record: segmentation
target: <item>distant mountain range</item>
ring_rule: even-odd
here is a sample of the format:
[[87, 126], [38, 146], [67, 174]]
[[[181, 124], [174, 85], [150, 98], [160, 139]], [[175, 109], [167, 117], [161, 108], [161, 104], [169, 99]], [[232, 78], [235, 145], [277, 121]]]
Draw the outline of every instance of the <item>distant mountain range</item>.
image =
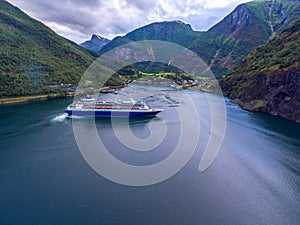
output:
[[89, 40], [79, 45], [81, 46], [88, 49], [93, 51], [100, 52], [101, 48], [110, 42], [110, 40], [100, 36], [101, 35], [92, 35], [92, 36], [91, 40]]
[[258, 111], [265, 112], [300, 122], [300, 35], [300, 19], [293, 24], [293, 25], [277, 35], [266, 44], [256, 49], [244, 59], [239, 67], [235, 68], [234, 72], [227, 76], [222, 80], [221, 84], [225, 93], [235, 100], [232, 100], [239, 104], [245, 109], [253, 111]]
[[122, 37], [117, 37], [103, 47], [99, 52], [104, 53], [114, 48], [134, 41], [151, 40], [159, 40], [172, 42], [188, 48], [196, 53], [206, 62], [217, 77], [220, 77], [230, 72], [236, 66], [240, 63], [241, 59], [252, 51], [256, 47], [266, 43], [272, 36], [281, 31], [294, 22], [300, 15], [300, 2], [295, 0], [259, 0], [239, 5], [236, 9], [221, 21], [206, 32], [201, 32], [192, 30], [191, 26], [180, 21], [169, 21], [150, 24], [135, 30]]

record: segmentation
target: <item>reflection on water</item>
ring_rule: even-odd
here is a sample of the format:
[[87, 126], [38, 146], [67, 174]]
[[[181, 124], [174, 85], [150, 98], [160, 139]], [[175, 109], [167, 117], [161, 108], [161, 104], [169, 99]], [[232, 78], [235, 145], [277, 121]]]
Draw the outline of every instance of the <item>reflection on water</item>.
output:
[[265, 132], [267, 132], [272, 135], [272, 133], [276, 136], [281, 133], [282, 137], [282, 138], [289, 137], [294, 140], [299, 142], [298, 143], [300, 147], [300, 124], [295, 123], [295, 122], [269, 115], [261, 113], [255, 113], [257, 114], [253, 114], [252, 119], [255, 124], [257, 124], [265, 129]]

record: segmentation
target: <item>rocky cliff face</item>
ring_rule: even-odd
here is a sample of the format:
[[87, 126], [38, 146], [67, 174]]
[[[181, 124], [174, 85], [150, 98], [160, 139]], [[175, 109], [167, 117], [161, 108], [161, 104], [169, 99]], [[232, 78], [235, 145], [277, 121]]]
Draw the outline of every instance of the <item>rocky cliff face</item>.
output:
[[295, 24], [278, 35], [264, 46], [257, 49], [245, 58], [240, 66], [235, 69], [235, 72], [225, 77], [221, 82], [225, 94], [229, 95], [233, 100], [247, 110], [264, 112], [299, 122], [300, 123], [300, 42], [300, 19]]
[[[296, 121], [300, 123], [300, 71], [295, 68], [289, 71], [279, 71], [271, 77], [265, 75], [263, 72], [256, 75], [250, 80], [246, 79], [244, 80], [240, 79], [243, 83], [249, 85], [240, 89], [240, 91], [230, 90], [233, 92], [228, 95], [233, 98], [233, 102], [240, 104], [242, 108], [250, 111], [263, 112], [282, 117], [288, 119]], [[227, 87], [232, 88], [231, 84], [227, 83]], [[230, 82], [239, 81], [239, 79], [233, 80]]]
[[[257, 31], [258, 33], [254, 36], [262, 35], [260, 30], [261, 23], [258, 23], [257, 19], [252, 11], [253, 11], [253, 7], [249, 7], [249, 4], [241, 4], [230, 14], [226, 17], [219, 23], [213, 27], [208, 31], [211, 33], [217, 33], [227, 36], [225, 37], [230, 37], [240, 39], [248, 40], [253, 36], [248, 34]], [[268, 38], [270, 32], [264, 35]]]

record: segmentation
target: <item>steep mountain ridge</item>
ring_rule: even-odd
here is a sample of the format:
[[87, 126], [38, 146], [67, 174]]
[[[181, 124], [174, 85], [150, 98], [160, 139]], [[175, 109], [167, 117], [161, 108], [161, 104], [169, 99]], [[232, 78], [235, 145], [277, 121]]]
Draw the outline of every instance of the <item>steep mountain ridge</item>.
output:
[[292, 24], [296, 19], [300, 17], [300, 2], [292, 0], [258, 0], [246, 3], [240, 5], [220, 22], [206, 32], [206, 36], [202, 37], [195, 41], [191, 47], [191, 49], [199, 54], [208, 64], [217, 77], [221, 77], [223, 75], [228, 73], [241, 62], [242, 58], [252, 51], [256, 47], [265, 44], [275, 33], [279, 33], [288, 26]]
[[41, 23], [33, 19], [14, 6], [4, 0], [0, 0], [0, 96], [11, 96], [30, 95], [45, 94], [53, 91], [63, 84], [74, 84], [78, 82], [83, 73], [93, 60], [96, 53], [90, 52], [70, 41], [63, 38]]
[[119, 46], [130, 42], [148, 40], [156, 40], [167, 41], [171, 42], [187, 47], [200, 36], [202, 32], [193, 31], [190, 25], [177, 20], [178, 21], [170, 21], [158, 22], [150, 24], [134, 30], [129, 33], [123, 37], [119, 36], [115, 38], [109, 43], [102, 48], [100, 52], [104, 53], [110, 50]]

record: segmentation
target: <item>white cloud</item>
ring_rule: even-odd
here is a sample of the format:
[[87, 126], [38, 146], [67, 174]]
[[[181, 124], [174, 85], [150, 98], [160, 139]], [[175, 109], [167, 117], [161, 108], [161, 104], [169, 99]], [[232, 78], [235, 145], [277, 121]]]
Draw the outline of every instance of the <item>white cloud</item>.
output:
[[248, 0], [159, 0], [113, 0], [109, 1], [105, 0], [70, 0], [66, 1], [56, 0], [7, 0], [20, 8], [31, 16], [43, 22], [48, 26], [61, 35], [78, 43], [82, 42], [89, 38], [92, 34], [99, 34], [108, 38], [112, 38], [118, 35], [123, 35], [130, 31], [139, 27], [153, 22], [169, 20], [181, 20], [192, 25], [195, 30], [206, 30], [220, 20], [236, 7], [239, 3], [247, 2]]
[[83, 33], [75, 29], [72, 29], [66, 26], [57, 24], [57, 23], [50, 22], [46, 24], [49, 27], [53, 30], [58, 33], [62, 36], [77, 43], [81, 43], [83, 41], [81, 40], [86, 40], [90, 38], [90, 35], [86, 34]]
[[220, 0], [206, 0], [205, 3], [204, 8], [207, 9], [225, 8], [232, 6], [230, 5], [235, 5], [240, 4], [245, 2], [249, 2], [251, 0], [243, 0], [245, 1], [237, 0], [224, 0], [226, 1]]

